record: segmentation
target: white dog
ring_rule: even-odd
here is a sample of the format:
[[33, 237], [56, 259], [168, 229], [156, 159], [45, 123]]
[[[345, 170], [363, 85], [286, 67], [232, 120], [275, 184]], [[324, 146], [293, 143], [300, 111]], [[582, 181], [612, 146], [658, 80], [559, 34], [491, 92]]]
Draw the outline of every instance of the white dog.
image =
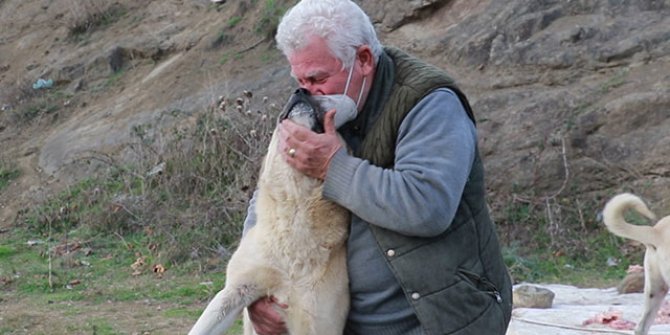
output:
[[[346, 269], [346, 250], [345, 245], [350, 217], [348, 211], [336, 204], [322, 198], [323, 182], [305, 175], [290, 167], [278, 151], [278, 136], [276, 130], [271, 139], [259, 178], [256, 206], [257, 222], [242, 239], [238, 248], [232, 256], [227, 267], [225, 287], [213, 298], [188, 335], [223, 334], [232, 325], [245, 307], [262, 297], [272, 295], [280, 302], [289, 306], [285, 309], [278, 308], [291, 335], [326, 334], [342, 334], [349, 306], [348, 277]], [[318, 132], [323, 115], [309, 95], [299, 90], [291, 98], [279, 119], [287, 118]], [[245, 335], [255, 334], [245, 312]]]
[[635, 335], [647, 335], [650, 328], [667, 293], [670, 282], [670, 216], [665, 217], [657, 222], [654, 226], [643, 226], [631, 224], [625, 221], [624, 212], [628, 209], [633, 209], [651, 220], [655, 220], [655, 216], [640, 198], [632, 194], [625, 193], [616, 196], [607, 203], [603, 212], [604, 221], [610, 231], [615, 234], [622, 237], [636, 240], [646, 245], [646, 251], [644, 261], [645, 283], [644, 289], [645, 307], [643, 316], [635, 331]]

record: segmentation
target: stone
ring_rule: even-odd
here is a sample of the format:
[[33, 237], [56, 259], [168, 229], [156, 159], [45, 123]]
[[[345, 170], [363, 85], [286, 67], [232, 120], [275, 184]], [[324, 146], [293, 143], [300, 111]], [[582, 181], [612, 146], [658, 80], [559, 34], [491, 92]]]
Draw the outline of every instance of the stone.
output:
[[634, 272], [629, 272], [619, 284], [617, 287], [617, 290], [619, 294], [635, 293], [639, 293], [643, 292], [644, 286], [644, 272], [640, 271]]
[[514, 308], [543, 308], [541, 309], [551, 308], [555, 294], [549, 289], [532, 285], [521, 285], [513, 290], [513, 302]]

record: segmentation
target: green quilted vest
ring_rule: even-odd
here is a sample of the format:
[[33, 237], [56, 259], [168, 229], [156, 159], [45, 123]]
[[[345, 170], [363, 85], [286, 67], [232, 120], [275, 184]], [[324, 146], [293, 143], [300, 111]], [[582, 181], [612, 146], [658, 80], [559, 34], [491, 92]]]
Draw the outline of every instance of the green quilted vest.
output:
[[[512, 301], [512, 288], [507, 269], [503, 261], [497, 235], [486, 204], [483, 166], [478, 151], [455, 217], [448, 229], [439, 236], [428, 238], [409, 237], [372, 225], [370, 227], [387, 262], [402, 287], [426, 334], [491, 335], [504, 335], [511, 317]], [[385, 48], [387, 53], [393, 61], [395, 69], [395, 81], [390, 95], [380, 115], [361, 144], [360, 156], [378, 166], [393, 168], [395, 145], [399, 127], [405, 116], [419, 100], [436, 88], [447, 87], [457, 94], [474, 123], [474, 117], [466, 97], [455, 85], [453, 80], [440, 69], [422, 62], [394, 48]]]

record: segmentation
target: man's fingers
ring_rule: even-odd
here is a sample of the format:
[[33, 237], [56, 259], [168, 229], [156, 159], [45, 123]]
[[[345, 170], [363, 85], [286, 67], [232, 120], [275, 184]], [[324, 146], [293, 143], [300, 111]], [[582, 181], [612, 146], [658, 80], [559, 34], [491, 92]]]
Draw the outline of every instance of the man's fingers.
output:
[[288, 137], [292, 137], [298, 141], [305, 141], [308, 136], [313, 133], [312, 131], [289, 120], [285, 120], [281, 122], [280, 126], [284, 135], [286, 136], [285, 141]]
[[286, 326], [281, 316], [277, 311], [275, 306], [277, 306], [277, 299], [273, 297], [265, 297], [257, 301], [250, 306], [249, 307], [249, 313], [255, 330], [257, 334], [282, 334], [286, 332]]
[[[279, 125], [279, 138], [278, 149], [281, 154], [286, 158], [290, 157], [292, 158], [296, 155], [299, 148], [300, 143], [295, 140], [289, 129], [291, 124], [290, 122], [286, 122]], [[292, 155], [288, 152], [293, 148], [294, 152]]]
[[281, 128], [278, 139], [279, 138], [277, 149], [281, 154], [287, 153], [290, 148], [288, 142], [287, 144], [288, 138], [288, 137]]
[[280, 303], [278, 299], [274, 296], [270, 296], [269, 299], [270, 301], [283, 309], [287, 309], [288, 308], [288, 304]]

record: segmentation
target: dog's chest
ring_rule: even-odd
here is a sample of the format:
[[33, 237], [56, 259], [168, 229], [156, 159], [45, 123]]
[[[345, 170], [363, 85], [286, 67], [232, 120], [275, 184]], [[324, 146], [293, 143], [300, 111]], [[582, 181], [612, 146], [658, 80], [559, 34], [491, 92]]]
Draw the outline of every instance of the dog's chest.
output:
[[259, 249], [290, 281], [304, 281], [308, 284], [321, 274], [330, 261], [332, 253], [344, 247], [348, 231], [348, 213], [342, 208], [321, 198], [322, 185], [304, 176], [291, 175], [290, 181], [275, 179], [266, 179], [263, 187], [264, 193], [259, 193], [257, 203], [257, 223], [255, 228], [261, 240]]

